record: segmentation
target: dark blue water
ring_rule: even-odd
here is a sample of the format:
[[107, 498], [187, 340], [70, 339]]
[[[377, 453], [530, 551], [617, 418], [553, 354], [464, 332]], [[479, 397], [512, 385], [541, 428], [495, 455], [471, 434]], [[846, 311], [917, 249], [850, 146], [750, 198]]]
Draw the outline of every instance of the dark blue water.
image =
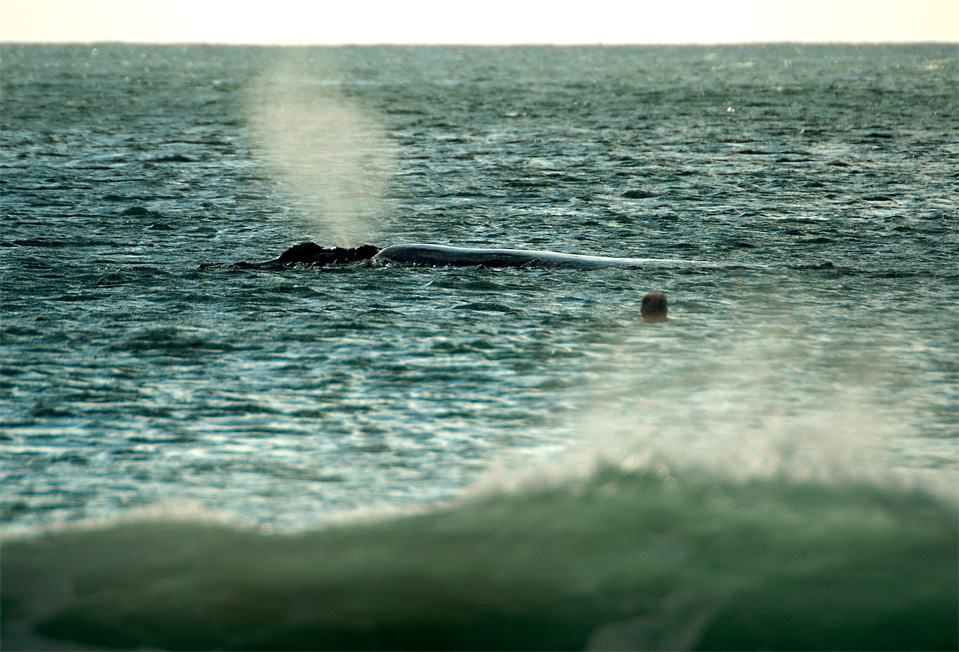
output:
[[[2, 508], [3, 547], [4, 635], [15, 648], [43, 636], [100, 646], [177, 648], [614, 647], [955, 647], [956, 482], [959, 477], [959, 166], [959, 60], [955, 46], [652, 48], [256, 48], [3, 45], [0, 81]], [[304, 239], [333, 244], [424, 242], [675, 260], [683, 264], [627, 270], [501, 269], [348, 266], [262, 270], [202, 267], [203, 263], [269, 259]], [[668, 293], [673, 322], [649, 326], [638, 319], [639, 299], [650, 289]], [[359, 515], [372, 522], [329, 531], [321, 528]], [[223, 531], [181, 522], [221, 522]]]

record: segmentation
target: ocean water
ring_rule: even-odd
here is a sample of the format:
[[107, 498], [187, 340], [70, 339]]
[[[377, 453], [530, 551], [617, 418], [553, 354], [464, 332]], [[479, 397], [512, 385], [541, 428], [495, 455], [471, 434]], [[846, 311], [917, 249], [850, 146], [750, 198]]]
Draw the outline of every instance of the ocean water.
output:
[[[956, 649], [959, 645], [959, 137], [959, 55], [955, 46], [546, 47], [262, 48], [187, 46], [4, 46], [0, 52], [0, 396], [3, 649]], [[510, 269], [348, 265], [324, 268], [238, 269], [205, 263], [266, 260], [307, 239], [325, 246], [417, 242], [674, 260], [640, 269]], [[652, 289], [669, 294], [671, 323], [642, 324], [638, 301]]]

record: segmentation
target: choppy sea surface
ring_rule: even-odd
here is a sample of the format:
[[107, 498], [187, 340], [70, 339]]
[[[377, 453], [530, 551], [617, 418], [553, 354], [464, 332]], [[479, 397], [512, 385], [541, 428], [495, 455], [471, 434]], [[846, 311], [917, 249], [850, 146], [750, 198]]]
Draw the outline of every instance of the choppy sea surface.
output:
[[[959, 60], [956, 45], [899, 46], [254, 48], [191, 46], [4, 46], [0, 52], [0, 358], [3, 647], [217, 649], [471, 648], [492, 649], [959, 648], [957, 485], [959, 472]], [[200, 267], [206, 263], [265, 260], [306, 239], [325, 246], [422, 242], [681, 261], [642, 269], [508, 269], [353, 265], [275, 269]], [[671, 323], [642, 324], [638, 301], [652, 289], [669, 294]]]

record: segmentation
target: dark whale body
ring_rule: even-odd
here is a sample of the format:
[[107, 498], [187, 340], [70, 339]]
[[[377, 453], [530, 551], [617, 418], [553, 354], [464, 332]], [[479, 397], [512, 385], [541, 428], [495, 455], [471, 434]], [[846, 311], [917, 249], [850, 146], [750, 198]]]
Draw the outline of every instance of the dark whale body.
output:
[[400, 263], [433, 266], [480, 266], [497, 268], [514, 267], [548, 267], [588, 269], [615, 267], [637, 268], [652, 263], [660, 263], [681, 262], [652, 259], [624, 258], [581, 255], [532, 250], [468, 248], [428, 244], [403, 244], [384, 248], [373, 257], [373, 263]]
[[278, 269], [295, 266], [312, 266], [319, 267], [336, 264], [346, 264], [370, 261], [381, 249], [372, 245], [364, 245], [354, 248], [324, 248], [309, 241], [290, 247], [278, 257], [267, 261], [252, 263], [243, 261], [231, 264], [211, 263], [201, 264], [201, 269], [216, 267], [227, 267], [237, 269]]
[[492, 248], [469, 248], [430, 244], [404, 244], [391, 246], [381, 249], [372, 245], [365, 245], [354, 248], [324, 248], [309, 241], [291, 247], [275, 259], [257, 263], [239, 262], [231, 265], [205, 264], [200, 268], [225, 266], [242, 269], [276, 269], [294, 266], [313, 266], [318, 267], [337, 264], [364, 263], [370, 265], [394, 265], [398, 264], [440, 267], [478, 266], [496, 268], [543, 267], [552, 268], [593, 269], [614, 267], [629, 268], [672, 266], [703, 266], [707, 263], [678, 260], [609, 257], [559, 253], [546, 251]]

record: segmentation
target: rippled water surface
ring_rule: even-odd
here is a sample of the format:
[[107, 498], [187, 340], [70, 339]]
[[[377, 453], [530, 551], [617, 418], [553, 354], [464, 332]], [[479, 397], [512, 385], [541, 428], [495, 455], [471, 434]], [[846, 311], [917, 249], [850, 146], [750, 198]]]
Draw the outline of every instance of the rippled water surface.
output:
[[[120, 46], [3, 46], [2, 53], [1, 243], [3, 529], [117, 515], [131, 507], [186, 503], [274, 527], [307, 528], [359, 507], [427, 505], [456, 496], [494, 466], [534, 466], [575, 444], [641, 460], [653, 454], [730, 476], [902, 474], [954, 490], [957, 470], [958, 294], [957, 56], [954, 47], [536, 48], [390, 48], [298, 49]], [[428, 242], [727, 263], [633, 270], [492, 269], [353, 266], [278, 270], [200, 269], [202, 263], [269, 259], [304, 239], [322, 244]], [[674, 321], [661, 327], [640, 323], [638, 301], [650, 289], [668, 292]]]

